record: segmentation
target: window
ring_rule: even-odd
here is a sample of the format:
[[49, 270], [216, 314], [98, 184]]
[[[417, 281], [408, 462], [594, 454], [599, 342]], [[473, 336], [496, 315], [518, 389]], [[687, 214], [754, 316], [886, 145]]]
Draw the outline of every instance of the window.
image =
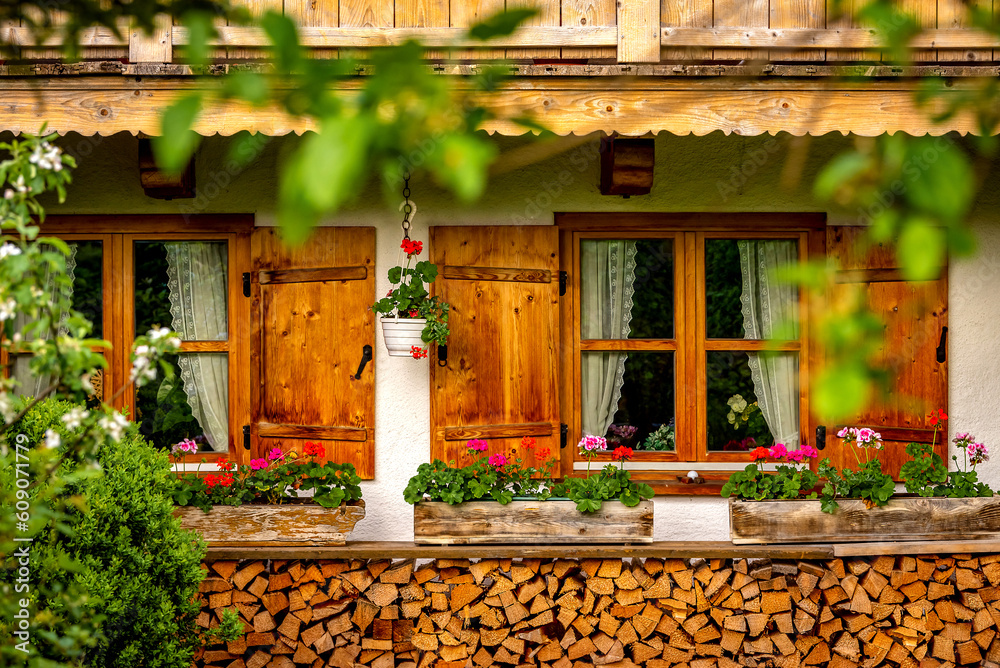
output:
[[[201, 451], [193, 459], [213, 459], [236, 450], [233, 445], [242, 442], [242, 429], [250, 417], [247, 396], [249, 390], [248, 345], [234, 343], [249, 338], [249, 310], [242, 292], [242, 273], [249, 269], [249, 235], [253, 219], [245, 216], [206, 216], [187, 221], [174, 216], [118, 217], [49, 217], [42, 233], [65, 239], [72, 249], [66, 265], [72, 278], [73, 306], [94, 321], [94, 334], [113, 344], [106, 354], [109, 368], [94, 379], [97, 398], [112, 402], [117, 409], [125, 408], [144, 436], [157, 446], [166, 449], [186, 437], [198, 441]], [[157, 380], [137, 390], [132, 386], [118, 397], [112, 394], [128, 380], [130, 347], [136, 336], [158, 326], [168, 326], [179, 334], [183, 344], [178, 354], [167, 357], [175, 372], [171, 380], [159, 374]], [[10, 367], [25, 394], [35, 394], [48, 385], [47, 379], [31, 376], [28, 355], [14, 355]]]
[[[557, 220], [563, 234], [561, 263], [568, 276], [568, 298], [563, 306], [564, 376], [573, 392], [561, 410], [571, 445], [586, 433], [606, 436], [611, 444], [632, 447], [636, 456], [629, 466], [637, 479], [668, 480], [693, 468], [707, 478], [722, 478], [749, 459], [749, 450], [779, 442], [790, 446], [809, 441], [807, 397], [799, 389], [805, 386], [810, 363], [805, 344], [807, 306], [795, 287], [773, 281], [773, 270], [808, 259], [811, 248], [822, 247], [822, 216], [754, 215], [749, 216], [700, 214], [695, 216], [562, 214]], [[575, 470], [587, 468], [577, 455]]]

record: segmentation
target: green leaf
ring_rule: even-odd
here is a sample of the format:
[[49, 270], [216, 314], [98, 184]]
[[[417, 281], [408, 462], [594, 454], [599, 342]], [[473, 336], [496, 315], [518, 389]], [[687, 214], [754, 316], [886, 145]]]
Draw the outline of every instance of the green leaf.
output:
[[538, 8], [517, 8], [499, 12], [472, 26], [469, 30], [470, 38], [482, 41], [486, 41], [493, 38], [508, 36], [512, 34], [526, 21], [539, 14]]
[[270, 39], [274, 55], [276, 68], [281, 72], [290, 72], [299, 68], [303, 58], [295, 23], [289, 16], [270, 10], [265, 13], [261, 20], [261, 26]]
[[838, 156], [827, 165], [817, 177], [814, 186], [814, 190], [818, 198], [825, 200], [834, 200], [849, 181], [853, 180], [863, 172], [870, 168], [871, 164], [869, 157], [857, 152], [851, 152]]
[[213, 17], [210, 13], [202, 11], [191, 11], [182, 16], [182, 23], [187, 29], [188, 37], [187, 44], [181, 47], [184, 56], [190, 65], [196, 67], [205, 65], [208, 61], [210, 40], [215, 37], [216, 33], [213, 22]]
[[862, 366], [855, 365], [839, 365], [833, 368], [828, 367], [814, 377], [812, 398], [816, 414], [825, 415], [832, 420], [847, 419], [861, 411], [867, 403], [872, 391], [872, 383]]
[[904, 219], [897, 249], [897, 254], [904, 278], [909, 281], [930, 280], [937, 277], [944, 263], [946, 247], [945, 232], [928, 219], [920, 217], [912, 217]]
[[264, 105], [269, 101], [271, 92], [270, 87], [265, 77], [258, 73], [245, 71], [237, 71], [226, 76], [223, 91], [225, 96], [239, 99], [258, 106]]
[[200, 143], [201, 137], [191, 128], [201, 111], [202, 103], [202, 93], [192, 93], [180, 99], [165, 109], [161, 117], [161, 134], [151, 140], [157, 163], [165, 173], [178, 176], [186, 167]]
[[429, 159], [437, 177], [461, 199], [467, 202], [478, 198], [485, 188], [487, 176], [487, 168], [496, 156], [497, 149], [490, 141], [470, 135], [449, 135], [442, 139], [436, 150], [430, 155]]

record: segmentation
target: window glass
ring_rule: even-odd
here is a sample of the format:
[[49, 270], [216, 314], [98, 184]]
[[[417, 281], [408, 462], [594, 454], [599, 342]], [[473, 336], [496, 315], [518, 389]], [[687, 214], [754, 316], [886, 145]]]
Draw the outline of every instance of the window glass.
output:
[[582, 357], [582, 424], [584, 433], [602, 435], [608, 439], [610, 448], [623, 444], [636, 450], [663, 451], [673, 452], [675, 448], [675, 407], [674, 403], [675, 387], [674, 354], [670, 352], [583, 352]]
[[797, 339], [798, 291], [794, 286], [774, 280], [774, 270], [798, 261], [798, 246], [796, 241], [786, 239], [766, 240], [705, 239], [706, 334], [708, 338], [765, 339], [770, 338]]
[[674, 256], [672, 239], [648, 239], [644, 240], [581, 240], [581, 335], [583, 339], [605, 339], [674, 338]]
[[708, 351], [707, 356], [707, 431], [709, 451], [748, 451], [759, 446], [767, 448], [779, 441], [789, 447], [799, 445], [799, 370], [797, 353]]
[[226, 242], [183, 241], [179, 242], [141, 241], [135, 243], [135, 329], [137, 336], [155, 327], [170, 327], [186, 341], [226, 340], [228, 336], [227, 307], [227, 280], [228, 272]]
[[191, 439], [198, 443], [200, 451], [228, 451], [228, 356], [224, 353], [184, 353], [164, 357], [174, 369], [173, 378], [168, 379], [160, 372], [155, 380], [137, 390], [135, 415], [134, 420], [140, 424], [140, 432], [156, 446], [167, 449], [184, 439]]

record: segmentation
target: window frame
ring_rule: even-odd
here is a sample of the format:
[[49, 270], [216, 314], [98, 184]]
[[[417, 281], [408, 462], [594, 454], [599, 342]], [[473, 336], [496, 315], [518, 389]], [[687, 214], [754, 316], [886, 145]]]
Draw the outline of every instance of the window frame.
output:
[[[181, 352], [226, 352], [228, 356], [229, 410], [229, 446], [225, 452], [201, 452], [183, 457], [182, 463], [213, 462], [226, 456], [241, 463], [249, 463], [249, 452], [241, 447], [243, 425], [250, 425], [250, 301], [242, 292], [242, 275], [250, 271], [250, 234], [254, 226], [253, 214], [209, 215], [50, 215], [40, 227], [40, 236], [56, 237], [67, 241], [102, 240], [102, 316], [103, 338], [112, 343], [113, 348], [105, 353], [108, 364], [104, 377], [104, 401], [109, 400], [111, 392], [127, 382], [130, 365], [130, 350], [135, 337], [134, 270], [135, 241], [223, 241], [227, 242], [228, 282], [227, 308], [228, 338], [223, 341], [194, 341], [182, 343]], [[114, 398], [111, 404], [115, 410], [132, 409], [135, 403], [135, 387]]]
[[[716, 494], [733, 469], [751, 460], [748, 453], [707, 451], [707, 353], [713, 351], [738, 352], [776, 348], [767, 342], [743, 339], [709, 338], [706, 328], [705, 263], [705, 240], [710, 239], [797, 239], [800, 263], [825, 254], [825, 213], [706, 213], [684, 214], [556, 213], [556, 223], [560, 230], [560, 268], [568, 274], [567, 293], [561, 302], [562, 338], [562, 421], [568, 426], [567, 447], [563, 451], [564, 470], [579, 476], [582, 459], [574, 446], [581, 436], [581, 354], [589, 350], [674, 351], [676, 452], [637, 452], [630, 466], [633, 479], [647, 481], [658, 494]], [[643, 239], [674, 238], [674, 339], [582, 340], [580, 314], [581, 291], [580, 270], [580, 242], [585, 239]], [[803, 443], [812, 443], [813, 419], [809, 411], [808, 379], [818, 360], [815, 345], [811, 342], [809, 300], [805, 290], [799, 290], [800, 329], [797, 341], [780, 343], [776, 349], [799, 352], [800, 437]], [[693, 467], [707, 483], [700, 485], [681, 484], [678, 478], [684, 475]], [[597, 457], [594, 464], [612, 461], [608, 453]]]

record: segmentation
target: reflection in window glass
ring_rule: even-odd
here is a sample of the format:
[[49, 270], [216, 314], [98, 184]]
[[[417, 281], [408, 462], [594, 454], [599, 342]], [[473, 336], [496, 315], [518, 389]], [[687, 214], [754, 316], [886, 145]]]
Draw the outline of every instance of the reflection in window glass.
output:
[[749, 451], [758, 446], [769, 447], [778, 441], [789, 447], [797, 447], [800, 439], [799, 420], [798, 353], [719, 352], [710, 350], [707, 354], [707, 426], [709, 451]]
[[135, 243], [135, 302], [136, 334], [142, 334], [155, 327], [170, 327], [186, 341], [226, 340], [228, 336], [227, 309], [227, 258], [226, 243], [193, 241], [173, 242], [144, 241]]
[[604, 339], [673, 338], [674, 302], [673, 239], [648, 240], [582, 240], [581, 245], [581, 335], [583, 339]]
[[674, 356], [672, 352], [643, 353], [631, 352], [583, 352], [582, 357], [582, 427], [585, 434], [605, 435], [611, 448], [622, 445], [638, 450], [663, 451], [673, 452], [675, 448], [674, 395], [675, 383]]
[[706, 321], [707, 337], [712, 338], [765, 339], [770, 338], [797, 339], [798, 292], [795, 286], [774, 280], [774, 270], [798, 261], [798, 246], [796, 240], [753, 240], [707, 239], [705, 244]]
[[157, 447], [168, 449], [181, 440], [191, 439], [198, 443], [201, 450], [224, 452], [228, 450], [229, 419], [228, 414], [228, 355], [224, 353], [184, 353], [164, 357], [174, 368], [174, 377], [168, 380], [161, 372], [154, 381], [137, 390], [134, 421], [139, 423], [141, 433]]

